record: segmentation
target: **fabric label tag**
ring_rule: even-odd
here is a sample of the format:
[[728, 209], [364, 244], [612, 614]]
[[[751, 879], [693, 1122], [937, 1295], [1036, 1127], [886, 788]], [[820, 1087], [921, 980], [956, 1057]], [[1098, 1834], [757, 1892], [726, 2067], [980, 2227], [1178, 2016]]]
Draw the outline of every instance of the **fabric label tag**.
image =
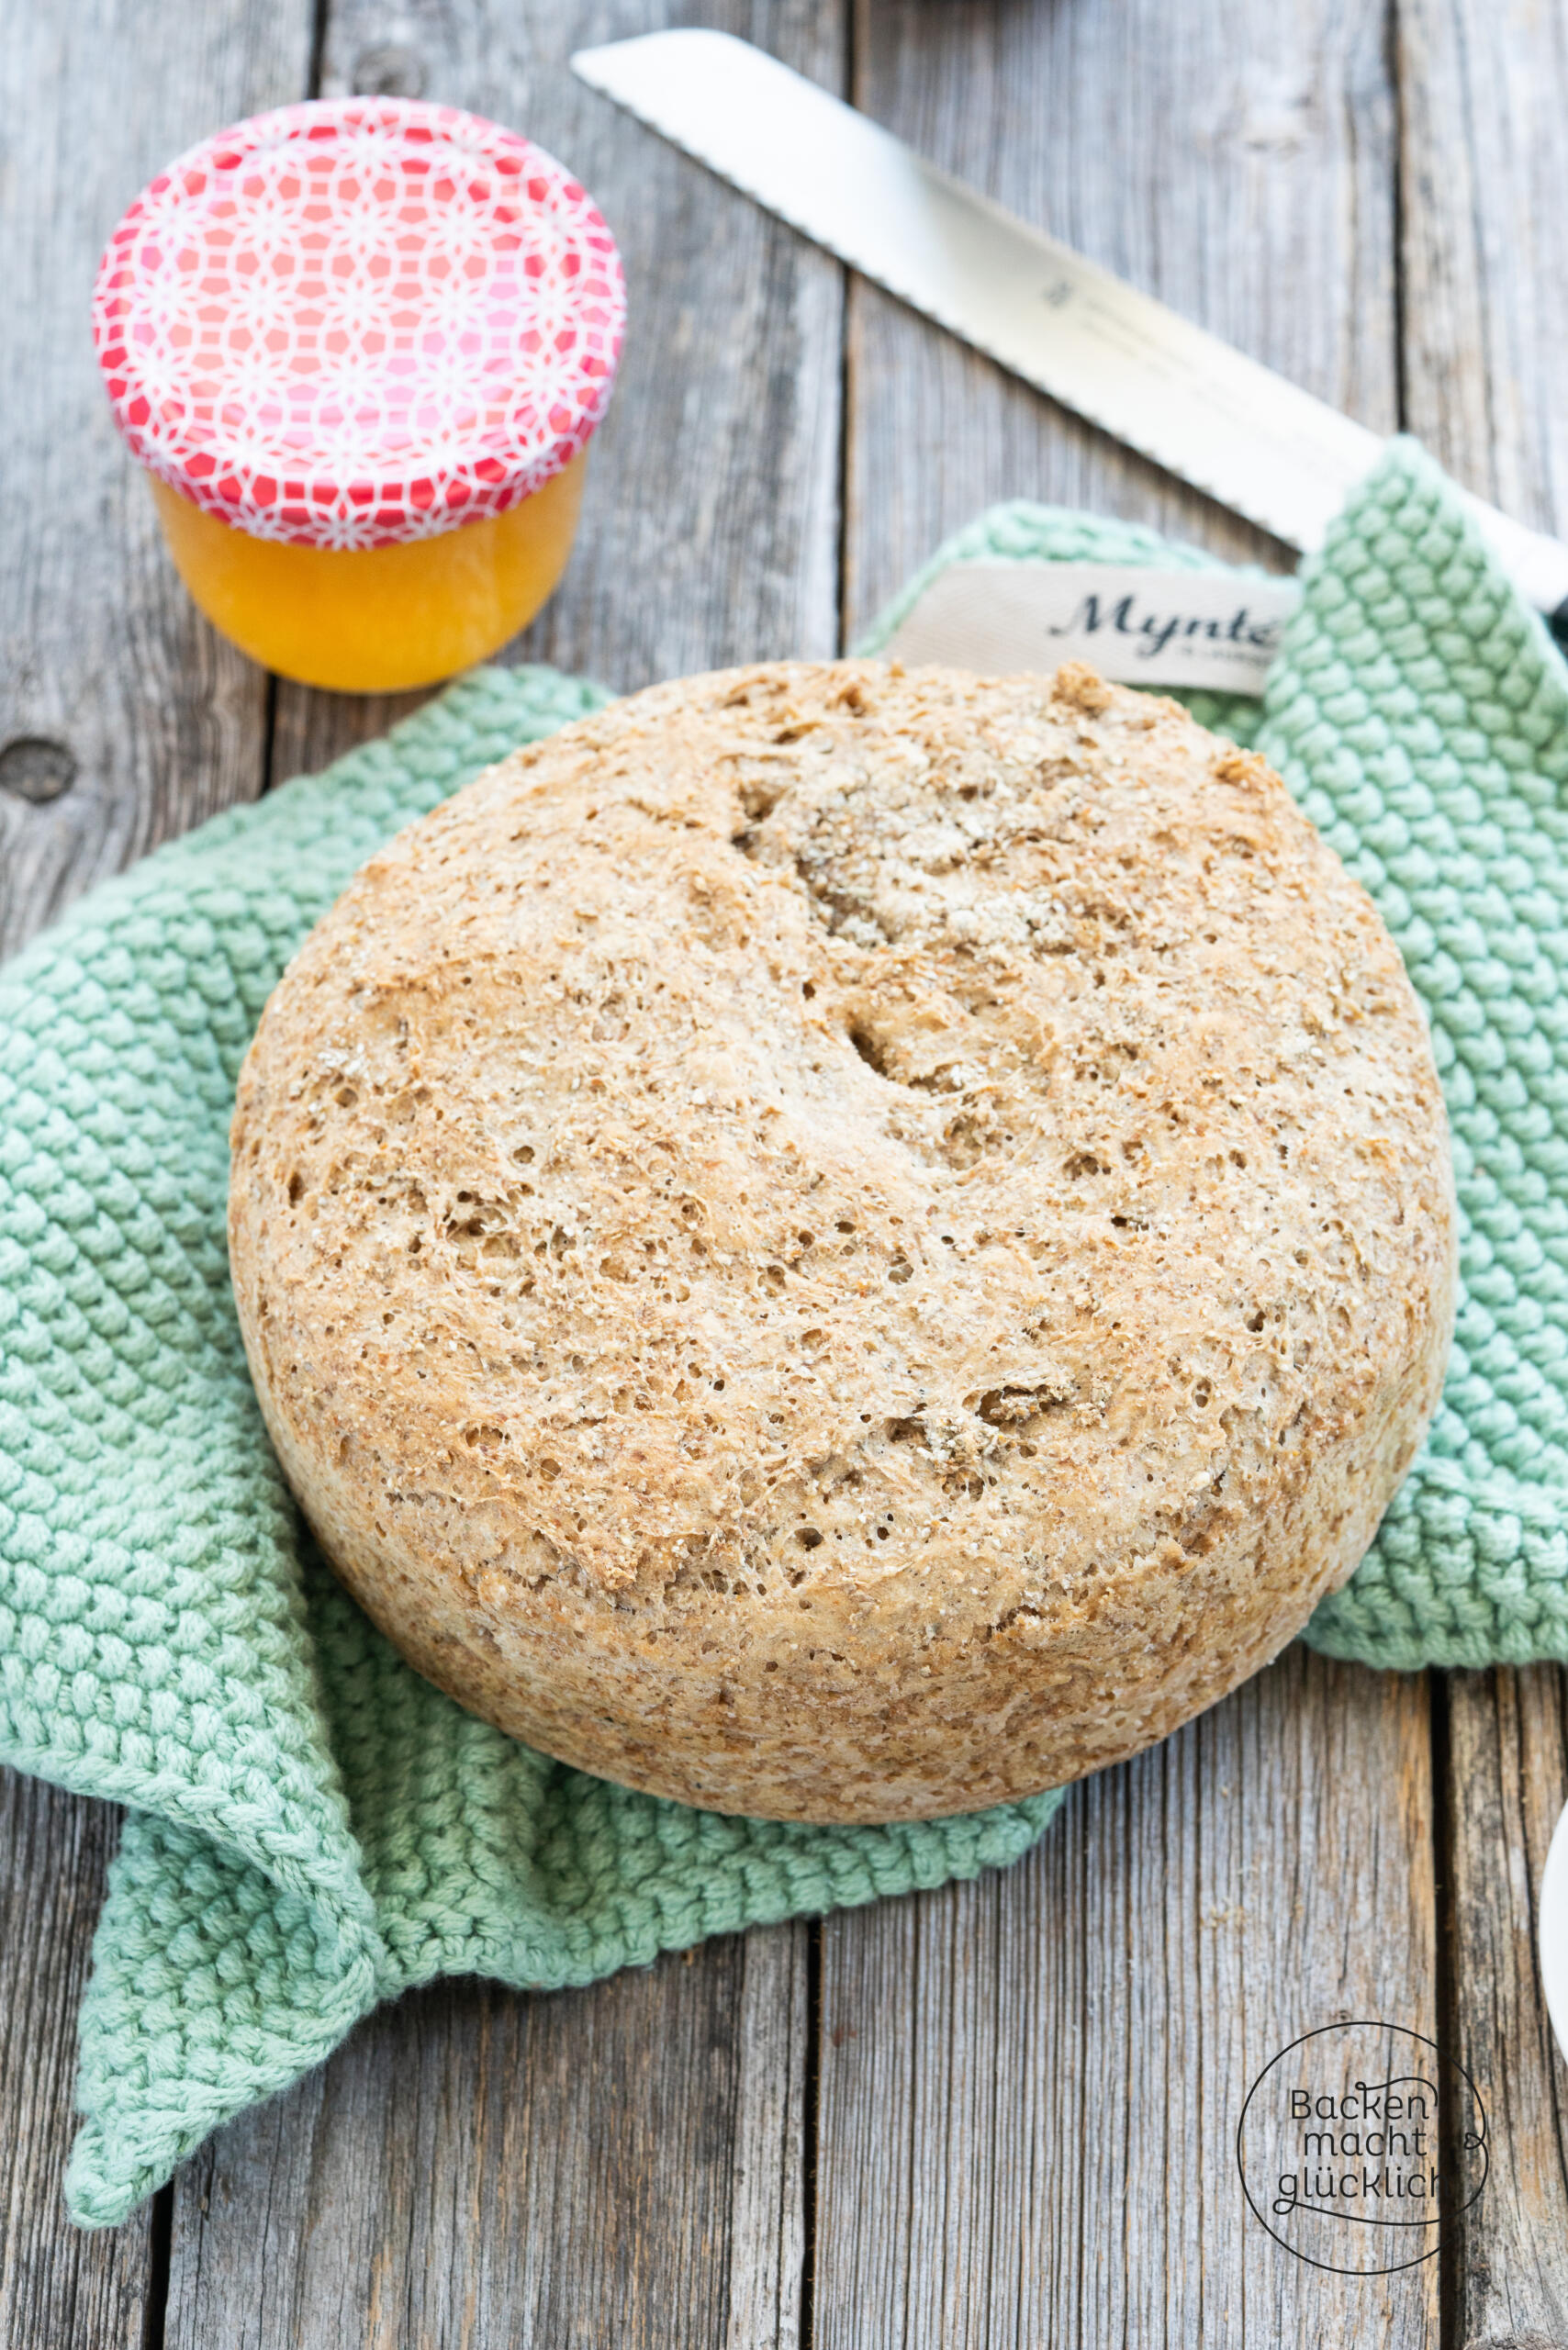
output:
[[1228, 574], [1099, 564], [976, 561], [954, 563], [934, 578], [881, 650], [907, 663], [946, 663], [984, 672], [1053, 671], [1064, 661], [1083, 661], [1111, 680], [1152, 686], [1212, 688], [1260, 697], [1286, 622], [1299, 601], [1299, 587], [1291, 579], [1249, 579]]

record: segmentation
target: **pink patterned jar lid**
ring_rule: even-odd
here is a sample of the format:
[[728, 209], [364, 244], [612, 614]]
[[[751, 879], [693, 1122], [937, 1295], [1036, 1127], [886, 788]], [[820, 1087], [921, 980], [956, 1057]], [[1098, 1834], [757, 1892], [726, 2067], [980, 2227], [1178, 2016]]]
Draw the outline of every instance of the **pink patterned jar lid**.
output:
[[422, 101], [360, 97], [292, 105], [250, 119], [196, 146], [151, 183], [117, 228], [100, 267], [94, 301], [95, 344], [120, 431], [139, 461], [200, 508], [252, 535], [337, 550], [418, 540], [507, 509], [538, 488], [584, 447], [608, 405], [624, 324], [624, 284], [612, 236], [586, 193], [554, 160], [521, 137], [472, 114]]

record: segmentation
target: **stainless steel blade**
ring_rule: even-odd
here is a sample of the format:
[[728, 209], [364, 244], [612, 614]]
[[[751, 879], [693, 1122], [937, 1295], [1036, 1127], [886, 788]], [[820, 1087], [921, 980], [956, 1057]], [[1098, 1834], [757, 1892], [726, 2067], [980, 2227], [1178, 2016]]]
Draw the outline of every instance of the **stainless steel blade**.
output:
[[[714, 30], [664, 31], [579, 52], [571, 61], [579, 76], [790, 225], [956, 334], [1160, 465], [1303, 552], [1315, 550], [1349, 492], [1373, 466], [1384, 446], [1379, 437], [933, 166], [870, 120], [748, 43]], [[1553, 612], [1568, 599], [1568, 546], [1520, 527], [1481, 500], [1470, 500], [1478, 520], [1524, 594], [1542, 611]]]

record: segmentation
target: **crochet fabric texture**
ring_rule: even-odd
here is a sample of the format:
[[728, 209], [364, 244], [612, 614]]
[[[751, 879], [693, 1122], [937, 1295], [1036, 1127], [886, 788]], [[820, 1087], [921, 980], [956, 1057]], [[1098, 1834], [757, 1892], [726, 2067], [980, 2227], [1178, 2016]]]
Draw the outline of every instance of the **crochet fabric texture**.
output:
[[[539, 670], [478, 672], [380, 743], [203, 827], [91, 895], [0, 976], [0, 1760], [129, 1807], [81, 2019], [81, 2131], [67, 2179], [73, 2215], [90, 2224], [118, 2221], [221, 2121], [320, 2061], [374, 2003], [440, 1973], [481, 1972], [522, 1986], [577, 1985], [712, 1933], [940, 1883], [1015, 1859], [1039, 1835], [1059, 1796], [918, 1828], [814, 1830], [715, 1817], [629, 1793], [551, 1762], [467, 1716], [414, 1675], [342, 1593], [300, 1530], [251, 1393], [229, 1289], [224, 1235], [228, 1121], [238, 1066], [265, 997], [306, 931], [378, 844], [509, 749], [602, 703], [599, 689]], [[1402, 449], [1360, 494], [1315, 567], [1262, 705], [1203, 703], [1200, 715], [1261, 745], [1381, 906], [1428, 1007], [1456, 1138], [1464, 1294], [1448, 1394], [1427, 1449], [1353, 1582], [1313, 1618], [1313, 1645], [1376, 1664], [1568, 1658], [1566, 1132], [1568, 676], [1428, 462]], [[938, 556], [1208, 563], [1126, 525], [1014, 506], [991, 512]]]

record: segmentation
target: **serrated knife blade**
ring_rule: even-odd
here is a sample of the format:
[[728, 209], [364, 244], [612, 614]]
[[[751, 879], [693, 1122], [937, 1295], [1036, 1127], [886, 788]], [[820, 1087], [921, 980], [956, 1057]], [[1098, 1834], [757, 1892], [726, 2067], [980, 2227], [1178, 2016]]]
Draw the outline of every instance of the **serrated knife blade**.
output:
[[[866, 117], [750, 44], [722, 32], [694, 28], [662, 31], [577, 52], [571, 62], [579, 77], [816, 243], [1126, 444], [1303, 553], [1315, 551], [1351, 488], [1372, 470], [1385, 445], [1380, 437], [934, 166]], [[1478, 522], [1523, 594], [1562, 631], [1568, 627], [1568, 545], [1526, 529], [1480, 499], [1468, 499]]]

